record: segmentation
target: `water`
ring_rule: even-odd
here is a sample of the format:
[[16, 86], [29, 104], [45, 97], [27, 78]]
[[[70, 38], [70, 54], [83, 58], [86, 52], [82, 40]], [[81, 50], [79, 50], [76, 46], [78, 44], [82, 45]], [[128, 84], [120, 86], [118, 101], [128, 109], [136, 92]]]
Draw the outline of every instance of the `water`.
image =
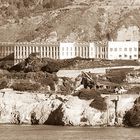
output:
[[106, 128], [102, 128], [84, 127], [68, 127], [54, 126], [50, 126], [40, 125], [36, 126], [20, 125], [22, 126], [16, 125], [0, 125], [0, 140], [140, 140], [140, 129], [138, 128], [112, 128], [110, 127]]

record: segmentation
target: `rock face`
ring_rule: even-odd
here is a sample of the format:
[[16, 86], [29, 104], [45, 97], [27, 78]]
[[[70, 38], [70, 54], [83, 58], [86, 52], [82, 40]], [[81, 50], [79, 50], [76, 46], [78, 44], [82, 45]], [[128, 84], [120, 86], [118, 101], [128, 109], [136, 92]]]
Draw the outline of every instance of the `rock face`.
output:
[[[114, 103], [108, 98], [107, 104], [108, 108], [107, 111], [101, 111], [92, 107], [90, 107], [90, 105], [93, 100], [94, 99], [88, 100], [83, 100], [78, 98], [78, 97], [70, 95], [65, 96], [63, 95], [53, 95], [22, 92], [17, 92], [10, 89], [5, 89], [0, 91], [0, 123], [26, 124], [37, 124], [58, 125], [63, 125], [82, 126], [89, 125], [87, 126], [105, 125], [107, 124], [114, 125], [115, 118]], [[134, 100], [137, 98], [135, 97], [131, 97], [127, 98], [121, 98], [118, 104], [118, 113], [119, 123], [122, 124], [122, 119], [125, 112], [131, 108], [132, 108]]]
[[133, 108], [126, 112], [125, 117], [124, 115], [124, 120], [123, 121], [124, 125], [134, 127], [140, 127], [140, 97], [135, 100]]
[[47, 59], [48, 58], [44, 59], [46, 58], [42, 59], [40, 58], [38, 53], [33, 53], [31, 54], [30, 54], [28, 58], [27, 58], [23, 61], [13, 66], [8, 70], [10, 71], [14, 71], [19, 72], [23, 71], [27, 73], [30, 72], [35, 72], [42, 71], [47, 72], [49, 73], [58, 72], [60, 68], [59, 69], [59, 65], [56, 60], [50, 59], [49, 58]]

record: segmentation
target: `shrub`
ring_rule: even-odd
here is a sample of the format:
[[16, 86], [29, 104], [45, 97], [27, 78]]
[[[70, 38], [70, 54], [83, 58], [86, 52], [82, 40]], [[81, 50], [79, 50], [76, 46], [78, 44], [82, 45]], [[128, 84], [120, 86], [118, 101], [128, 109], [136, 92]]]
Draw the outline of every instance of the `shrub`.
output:
[[80, 99], [89, 100], [97, 98], [95, 97], [100, 97], [101, 96], [100, 93], [99, 93], [93, 89], [88, 90], [90, 89], [83, 89], [78, 92], [74, 94], [74, 96], [78, 96]]
[[139, 86], [135, 86], [133, 87], [127, 91], [127, 94], [139, 94], [140, 92], [140, 87]]
[[9, 69], [10, 73], [12, 71], [21, 72], [19, 71], [24, 71], [24, 69], [26, 65], [25, 61], [23, 61], [13, 66]]
[[109, 72], [111, 73], [107, 74], [107, 79], [111, 82], [116, 83], [120, 84], [118, 83], [123, 83], [126, 78], [126, 72], [122, 71], [115, 71], [113, 72]]
[[19, 18], [28, 17], [30, 13], [28, 9], [24, 7], [20, 7], [19, 12], [18, 10], [18, 14]]
[[8, 88], [8, 83], [9, 83], [8, 79], [2, 79], [4, 78], [0, 79], [0, 89]]
[[47, 65], [43, 67], [42, 66], [42, 71], [49, 72], [50, 73], [57, 72], [61, 69], [60, 68], [59, 64], [55, 61], [48, 61]]
[[1, 70], [0, 68], [0, 78], [7, 77], [10, 73], [6, 70]]
[[39, 83], [43, 86], [45, 87], [46, 86], [50, 86], [51, 90], [55, 90], [55, 82], [59, 81], [58, 80], [58, 77], [54, 74], [45, 73], [40, 71], [41, 72], [35, 72], [37, 73], [33, 72], [27, 73], [27, 77], [28, 79], [32, 79], [34, 81]]
[[90, 107], [92, 107], [101, 111], [106, 111], [107, 107], [107, 103], [106, 103], [104, 98], [102, 98], [100, 93], [92, 89], [88, 90], [90, 89], [82, 89], [82, 90], [75, 94], [74, 95], [74, 96], [78, 96], [80, 99], [89, 100], [93, 99], [93, 100], [90, 105]]
[[91, 102], [90, 107], [92, 107], [101, 111], [106, 111], [107, 109], [107, 103], [106, 103], [104, 98], [100, 97], [97, 97]]
[[26, 73], [22, 72], [12, 72], [8, 74], [7, 77], [7, 78], [12, 79], [26, 79]]
[[32, 83], [26, 80], [18, 82], [16, 82], [10, 87], [14, 89], [14, 90], [21, 91], [38, 91], [41, 87], [42, 86], [38, 83]]

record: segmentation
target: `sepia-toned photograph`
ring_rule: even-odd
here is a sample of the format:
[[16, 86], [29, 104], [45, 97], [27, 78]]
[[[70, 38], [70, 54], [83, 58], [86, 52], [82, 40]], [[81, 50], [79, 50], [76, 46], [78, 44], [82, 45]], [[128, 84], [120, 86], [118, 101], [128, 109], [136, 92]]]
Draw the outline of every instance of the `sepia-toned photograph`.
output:
[[0, 140], [140, 140], [140, 0], [0, 0]]

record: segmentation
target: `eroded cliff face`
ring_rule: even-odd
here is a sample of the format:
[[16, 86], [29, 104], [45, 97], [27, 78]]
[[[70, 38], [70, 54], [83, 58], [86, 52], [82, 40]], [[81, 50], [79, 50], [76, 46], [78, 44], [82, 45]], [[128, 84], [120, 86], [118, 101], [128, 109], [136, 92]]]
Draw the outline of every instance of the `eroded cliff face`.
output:
[[[90, 104], [93, 100], [82, 100], [77, 97], [75, 97], [71, 95], [66, 96], [60, 95], [52, 95], [36, 93], [18, 92], [14, 91], [10, 89], [5, 89], [0, 91], [0, 123], [26, 124], [39, 124], [60, 125], [84, 126], [86, 125], [91, 126], [104, 125], [108, 124], [110, 125], [114, 125], [115, 123], [115, 105], [111, 100], [115, 97], [109, 97], [107, 98], [108, 110], [104, 112], [98, 110], [89, 106]], [[122, 125], [122, 119], [126, 110], [129, 110], [133, 105], [133, 103], [136, 98], [135, 96], [132, 96], [125, 98], [120, 98], [119, 102], [118, 103], [118, 124]]]

